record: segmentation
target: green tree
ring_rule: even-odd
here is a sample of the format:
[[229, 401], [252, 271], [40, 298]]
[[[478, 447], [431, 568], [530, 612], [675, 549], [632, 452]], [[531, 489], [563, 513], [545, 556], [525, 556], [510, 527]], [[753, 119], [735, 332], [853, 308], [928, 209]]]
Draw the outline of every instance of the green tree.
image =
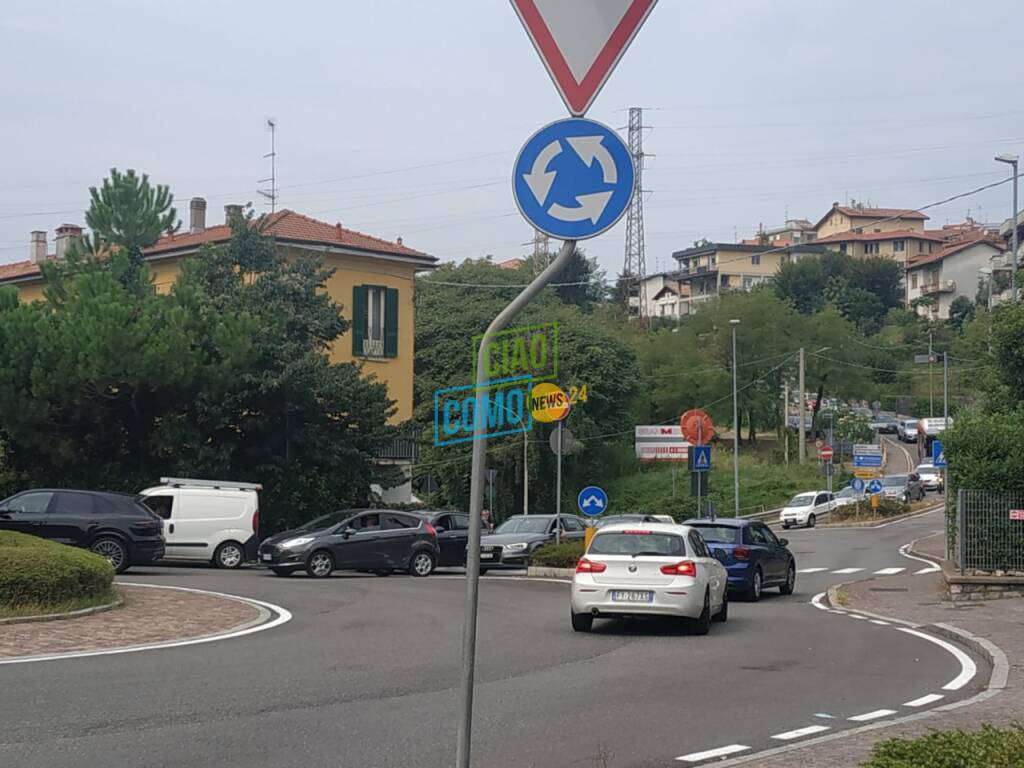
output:
[[957, 296], [951, 303], [949, 309], [949, 325], [959, 333], [962, 332], [966, 323], [974, 319], [975, 313], [975, 305], [967, 296]]

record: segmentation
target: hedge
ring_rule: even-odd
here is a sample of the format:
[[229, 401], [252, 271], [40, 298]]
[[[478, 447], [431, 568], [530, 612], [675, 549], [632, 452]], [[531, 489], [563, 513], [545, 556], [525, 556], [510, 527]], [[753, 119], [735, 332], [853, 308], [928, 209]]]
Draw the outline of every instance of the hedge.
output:
[[557, 568], [575, 568], [578, 561], [584, 555], [584, 541], [570, 541], [559, 544], [552, 543], [543, 545], [534, 552], [530, 565]]
[[871, 507], [870, 498], [860, 501], [859, 510], [857, 504], [847, 504], [839, 507], [832, 511], [831, 516], [832, 521], [840, 521], [853, 520], [859, 518], [868, 519], [877, 517], [886, 518], [908, 513], [910, 509], [909, 505], [897, 499], [883, 498], [879, 500], [879, 505], [876, 510]]
[[60, 544], [21, 533], [0, 531], [0, 606], [15, 607], [25, 605], [47, 605], [100, 596], [110, 591], [115, 571], [105, 558], [88, 551]]
[[862, 768], [1018, 768], [1024, 765], [1024, 727], [1016, 725], [1002, 730], [985, 724], [979, 731], [966, 731], [962, 730], [935, 732], [915, 739], [891, 739], [874, 745], [871, 760], [862, 764]]

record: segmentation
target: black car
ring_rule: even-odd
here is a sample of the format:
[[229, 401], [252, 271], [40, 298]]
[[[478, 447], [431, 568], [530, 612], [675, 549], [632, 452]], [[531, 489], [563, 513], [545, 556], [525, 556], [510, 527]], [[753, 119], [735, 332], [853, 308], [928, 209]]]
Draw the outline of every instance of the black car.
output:
[[439, 548], [438, 567], [464, 567], [466, 563], [466, 554], [469, 532], [469, 514], [455, 511], [416, 511], [412, 513], [430, 523], [435, 529]]
[[382, 509], [363, 510], [341, 510], [315, 519], [299, 527], [268, 538], [258, 547], [259, 563], [270, 568], [276, 575], [286, 576], [297, 570], [305, 570], [310, 577], [327, 578], [335, 569], [368, 571], [387, 576], [394, 570], [406, 570], [414, 576], [426, 576], [433, 572], [439, 560], [438, 538], [434, 526], [423, 518], [412, 513]]
[[0, 502], [0, 529], [20, 532], [87, 549], [106, 557], [117, 573], [122, 573], [132, 565], [148, 565], [163, 557], [165, 549], [161, 520], [134, 496], [112, 493], [59, 489], [39, 489], [23, 492]]
[[[493, 568], [506, 568], [521, 569], [529, 566], [534, 551], [540, 546], [555, 539], [555, 515], [514, 515], [502, 523], [493, 533], [482, 537], [481, 542], [481, 573]], [[560, 516], [563, 541], [583, 540], [585, 536], [586, 524], [577, 516], [564, 514]]]

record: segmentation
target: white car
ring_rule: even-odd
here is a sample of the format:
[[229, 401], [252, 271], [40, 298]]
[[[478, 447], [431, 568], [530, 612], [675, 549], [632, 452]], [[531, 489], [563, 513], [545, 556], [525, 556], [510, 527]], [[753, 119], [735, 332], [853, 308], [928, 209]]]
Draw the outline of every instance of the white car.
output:
[[840, 491], [834, 494], [832, 499], [833, 503], [832, 508], [833, 510], [839, 507], [854, 504], [861, 500], [865, 500], [865, 495], [861, 492], [855, 491], [851, 486], [847, 486]]
[[904, 442], [913, 443], [917, 441], [919, 421], [915, 420], [904, 420], [899, 423], [897, 430], [897, 434], [899, 439]]
[[944, 488], [944, 481], [940, 470], [931, 463], [923, 463], [916, 467], [915, 472], [919, 477], [921, 483], [926, 490], [930, 490], [942, 492]]
[[690, 526], [656, 523], [633, 523], [604, 527], [595, 534], [584, 557], [578, 562], [571, 589], [571, 625], [576, 632], [590, 632], [594, 618], [650, 615], [683, 617], [694, 620], [697, 634], [707, 634], [711, 621], [724, 622], [728, 616], [726, 568], [712, 555], [700, 534]]
[[799, 494], [789, 501], [780, 514], [779, 520], [785, 530], [795, 525], [805, 526], [811, 528], [815, 526], [818, 519], [835, 508], [834, 496], [826, 491], [812, 491]]

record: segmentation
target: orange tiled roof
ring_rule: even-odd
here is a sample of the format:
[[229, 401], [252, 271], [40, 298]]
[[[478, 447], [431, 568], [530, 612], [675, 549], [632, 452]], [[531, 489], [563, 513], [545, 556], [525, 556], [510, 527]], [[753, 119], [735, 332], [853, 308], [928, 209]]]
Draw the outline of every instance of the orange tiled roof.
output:
[[838, 212], [852, 218], [862, 218], [885, 219], [896, 218], [920, 220], [925, 220], [930, 218], [919, 211], [911, 209], [885, 208], [857, 208], [846, 206], [833, 205], [819, 220], [814, 226], [815, 229], [821, 226], [832, 213]]
[[1003, 251], [1001, 246], [987, 237], [982, 230], [966, 232], [955, 240], [951, 241], [941, 249], [931, 254], [925, 254], [911, 259], [908, 265], [909, 269], [926, 265], [943, 259], [978, 244], [986, 244], [998, 250]]
[[8, 281], [40, 274], [40, 270], [38, 265], [27, 260], [6, 264], [0, 265], [0, 282]]
[[877, 233], [873, 232], [869, 233], [865, 232], [859, 233], [852, 231], [815, 239], [811, 244], [823, 244], [854, 241], [860, 242], [899, 239], [915, 239], [939, 242], [944, 240], [944, 236], [927, 232], [919, 232], [908, 230], [897, 230], [893, 231]]
[[496, 266], [503, 269], [514, 270], [518, 269], [525, 263], [523, 259], [515, 257], [501, 262], [498, 262]]

